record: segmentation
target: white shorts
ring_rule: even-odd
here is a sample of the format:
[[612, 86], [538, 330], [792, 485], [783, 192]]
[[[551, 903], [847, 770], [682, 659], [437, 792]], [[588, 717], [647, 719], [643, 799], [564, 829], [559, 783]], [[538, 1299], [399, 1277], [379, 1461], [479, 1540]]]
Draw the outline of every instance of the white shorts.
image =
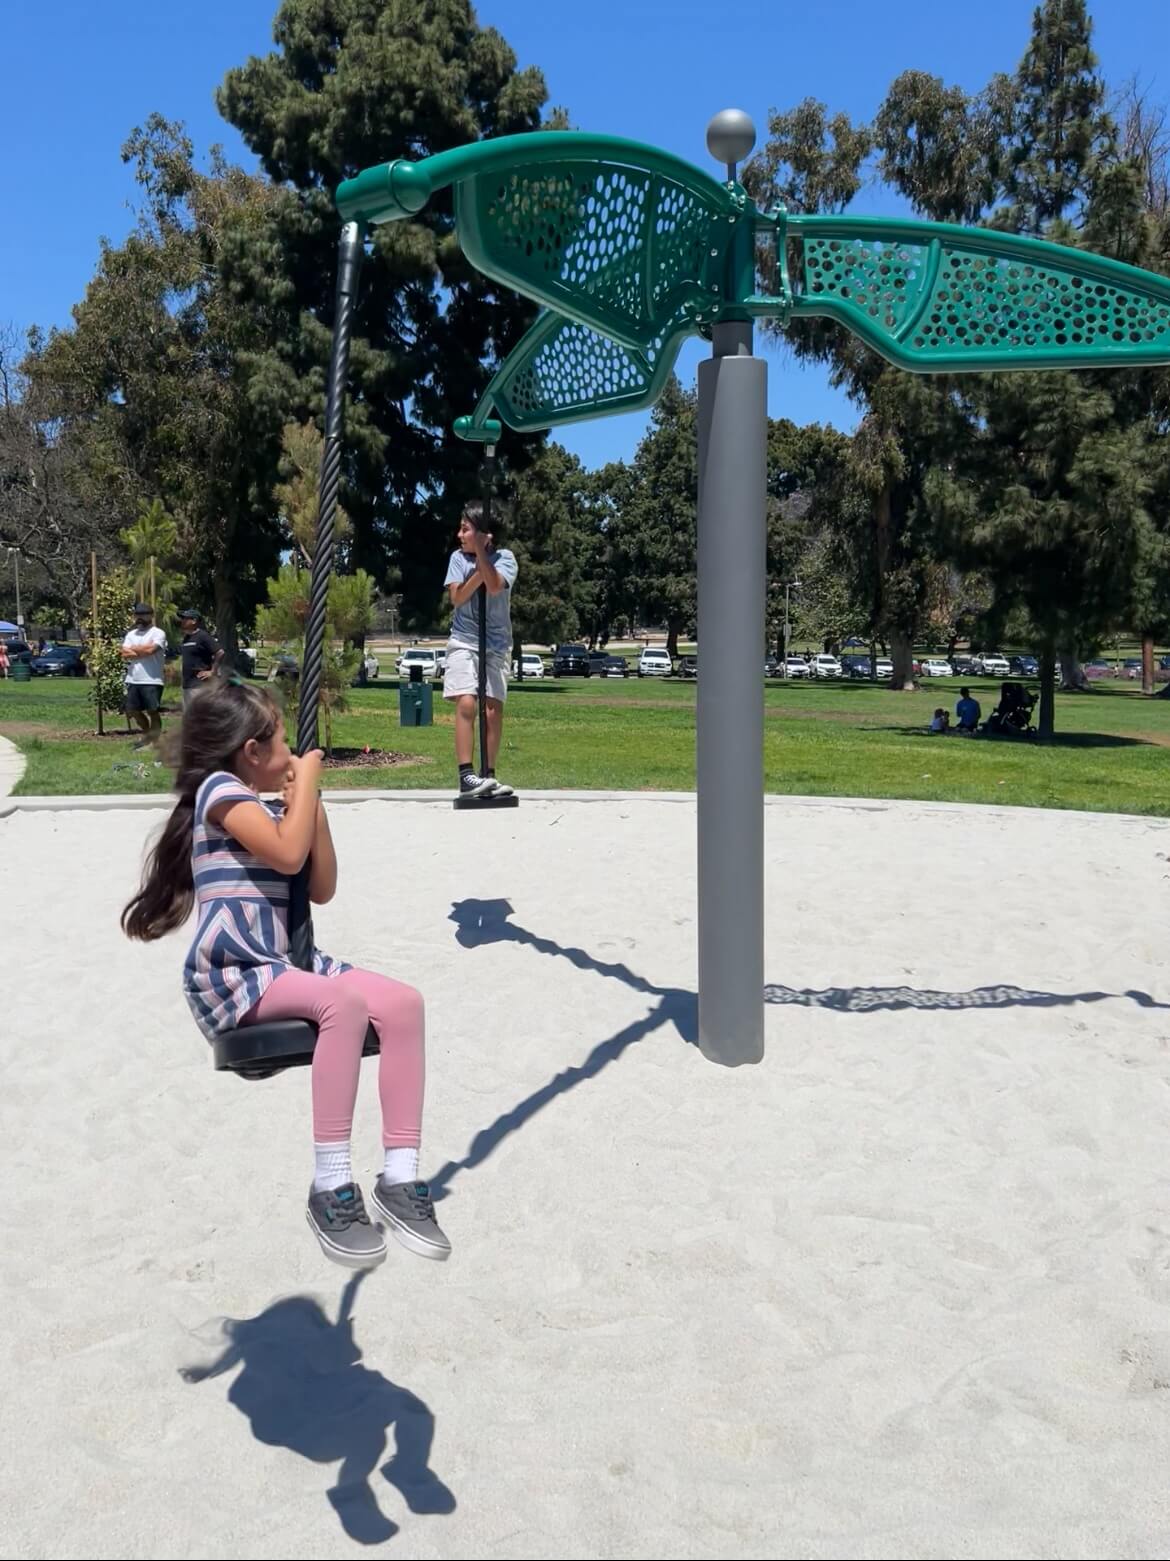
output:
[[[443, 698], [449, 699], [478, 694], [478, 652], [459, 646], [450, 646], [447, 653], [443, 684]], [[487, 698], [502, 702], [507, 698], [507, 656], [488, 651], [487, 660], [486, 689]]]

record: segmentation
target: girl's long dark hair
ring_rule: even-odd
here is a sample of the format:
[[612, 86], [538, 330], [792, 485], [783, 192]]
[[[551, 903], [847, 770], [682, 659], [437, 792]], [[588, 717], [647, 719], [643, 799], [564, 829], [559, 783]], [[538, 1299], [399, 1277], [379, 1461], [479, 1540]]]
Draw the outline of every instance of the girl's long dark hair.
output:
[[195, 695], [183, 715], [175, 782], [178, 801], [146, 861], [140, 890], [123, 909], [120, 926], [129, 937], [152, 942], [183, 925], [191, 912], [194, 895], [191, 856], [196, 794], [204, 780], [218, 770], [231, 769], [233, 759], [248, 740], [268, 741], [275, 735], [281, 711], [267, 691], [232, 679], [216, 680]]

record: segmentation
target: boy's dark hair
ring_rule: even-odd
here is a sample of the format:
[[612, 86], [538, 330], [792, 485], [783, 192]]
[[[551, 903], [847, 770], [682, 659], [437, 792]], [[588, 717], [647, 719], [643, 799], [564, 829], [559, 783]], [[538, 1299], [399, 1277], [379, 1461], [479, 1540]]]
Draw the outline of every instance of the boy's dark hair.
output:
[[498, 545], [506, 520], [503, 505], [498, 502], [492, 504], [490, 518], [486, 526], [484, 522], [484, 506], [482, 500], [476, 499], [465, 502], [461, 514], [461, 519], [468, 521], [476, 530], [489, 532]]
[[965, 686], [960, 688], [960, 697], [965, 698], [970, 697], [970, 691], [968, 687]]

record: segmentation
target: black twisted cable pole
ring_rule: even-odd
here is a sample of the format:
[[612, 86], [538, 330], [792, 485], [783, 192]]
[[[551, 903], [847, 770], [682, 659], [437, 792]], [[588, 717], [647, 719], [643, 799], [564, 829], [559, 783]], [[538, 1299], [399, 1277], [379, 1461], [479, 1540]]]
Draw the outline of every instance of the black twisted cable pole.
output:
[[[324, 659], [327, 600], [333, 566], [335, 521], [338, 499], [346, 391], [352, 326], [363, 254], [363, 233], [357, 222], [344, 225], [340, 239], [334, 322], [327, 387], [324, 445], [320, 475], [318, 519], [311, 575], [310, 596], [300, 677], [297, 752], [302, 755], [318, 746], [319, 702]], [[308, 861], [291, 885], [289, 917], [290, 958], [300, 968], [311, 969], [314, 942], [309, 899], [309, 866]]]

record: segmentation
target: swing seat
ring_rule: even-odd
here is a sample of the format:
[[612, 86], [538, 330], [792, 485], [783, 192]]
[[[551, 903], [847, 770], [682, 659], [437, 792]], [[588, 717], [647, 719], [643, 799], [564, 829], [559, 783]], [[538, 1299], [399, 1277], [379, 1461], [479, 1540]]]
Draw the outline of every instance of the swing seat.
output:
[[[215, 1071], [227, 1071], [249, 1080], [265, 1079], [291, 1067], [311, 1065], [318, 1031], [314, 1022], [296, 1019], [246, 1025], [218, 1035], [211, 1044]], [[367, 1029], [362, 1056], [379, 1055], [380, 1045], [376, 1030], [371, 1023]]]

